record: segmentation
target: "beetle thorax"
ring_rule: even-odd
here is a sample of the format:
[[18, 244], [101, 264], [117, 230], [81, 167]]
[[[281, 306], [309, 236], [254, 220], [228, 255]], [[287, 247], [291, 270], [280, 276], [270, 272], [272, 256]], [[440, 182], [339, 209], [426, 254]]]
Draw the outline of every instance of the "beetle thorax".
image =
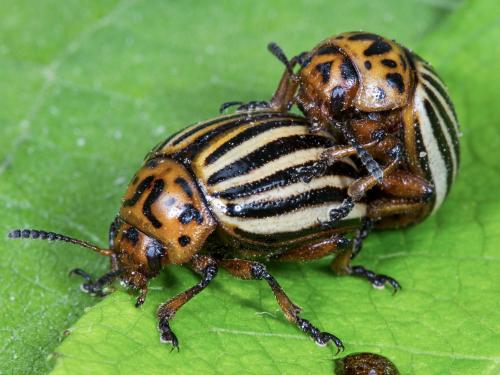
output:
[[160, 243], [165, 250], [165, 254], [161, 261], [162, 265], [168, 263], [178, 264], [187, 262], [196, 253], [201, 249], [208, 236], [215, 228], [215, 223], [203, 200], [195, 182], [186, 168], [176, 161], [168, 158], [158, 157], [147, 162], [137, 173], [130, 184], [124, 197], [124, 201], [120, 211], [120, 216], [124, 221], [143, 233]]

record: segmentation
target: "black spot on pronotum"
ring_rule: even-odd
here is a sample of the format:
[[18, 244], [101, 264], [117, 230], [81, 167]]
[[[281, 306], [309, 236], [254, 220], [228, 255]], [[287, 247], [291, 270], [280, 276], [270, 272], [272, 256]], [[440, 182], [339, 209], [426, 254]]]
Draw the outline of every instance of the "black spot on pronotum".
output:
[[203, 218], [201, 213], [191, 204], [185, 204], [182, 212], [179, 216], [179, 221], [183, 224], [187, 224], [193, 220], [194, 220], [199, 224], [203, 223]]
[[340, 40], [340, 39], [344, 39], [344, 36], [342, 35], [337, 36], [335, 39]]
[[324, 62], [326, 63], [321, 63], [316, 65], [315, 68], [317, 71], [321, 73], [323, 83], [327, 83], [329, 81], [332, 62]]
[[395, 68], [397, 65], [397, 64], [394, 60], [390, 59], [385, 59], [381, 60], [381, 62], [383, 65], [391, 68]]
[[178, 240], [179, 244], [183, 247], [187, 246], [191, 241], [190, 237], [185, 235], [183, 235], [178, 238]]
[[317, 50], [316, 55], [336, 54], [340, 53], [340, 51], [337, 46], [324, 46], [320, 48]]
[[156, 240], [151, 238], [147, 246], [146, 251], [146, 257], [148, 261], [148, 264], [151, 270], [156, 273], [160, 270], [161, 266], [161, 259], [165, 254], [165, 250], [161, 244], [161, 243]]
[[332, 89], [331, 96], [331, 103], [330, 105], [332, 113], [339, 113], [343, 108], [345, 100], [345, 91], [341, 86], [337, 86]]
[[380, 39], [382, 38], [378, 35], [370, 33], [359, 33], [352, 35], [347, 39], [352, 40], [371, 40], [375, 41]]
[[135, 246], [137, 243], [139, 239], [139, 233], [137, 229], [133, 227], [129, 227], [128, 229], [124, 231], [123, 236], [126, 239], [131, 242], [131, 244]]
[[347, 81], [348, 85], [353, 85], [354, 83], [357, 79], [357, 75], [354, 67], [350, 59], [346, 58], [344, 58], [344, 60], [341, 65], [340, 67], [341, 73], [342, 78]]
[[370, 61], [366, 60], [364, 63], [365, 68], [369, 70], [371, 69], [372, 65]]
[[134, 194], [131, 198], [124, 201], [124, 206], [131, 206], [135, 205], [142, 195], [146, 189], [150, 186], [154, 179], [154, 175], [153, 177], [152, 175], [147, 177], [139, 183]]
[[392, 49], [391, 45], [386, 42], [383, 40], [375, 40], [364, 52], [364, 56], [369, 56], [383, 54], [391, 50]]
[[191, 198], [193, 197], [193, 192], [189, 184], [185, 179], [181, 177], [177, 177], [174, 182], [180, 186], [188, 197]]
[[380, 87], [376, 87], [375, 90], [375, 98], [377, 101], [381, 101], [385, 99], [386, 98], [386, 94], [383, 88]]
[[155, 228], [161, 228], [162, 224], [154, 215], [151, 210], [152, 204], [156, 201], [163, 191], [165, 185], [163, 180], [159, 179], [154, 181], [153, 187], [150, 193], [144, 202], [143, 209], [143, 213]]
[[387, 81], [390, 86], [396, 89], [401, 93], [403, 93], [405, 88], [405, 87], [402, 76], [398, 73], [387, 73], [386, 76]]

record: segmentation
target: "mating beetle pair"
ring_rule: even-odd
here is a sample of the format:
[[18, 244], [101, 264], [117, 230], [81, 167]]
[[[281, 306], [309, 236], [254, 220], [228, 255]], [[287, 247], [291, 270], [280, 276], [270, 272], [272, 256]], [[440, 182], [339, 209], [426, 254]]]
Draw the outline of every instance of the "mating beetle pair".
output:
[[[343, 343], [334, 335], [321, 331], [299, 315], [301, 309], [294, 304], [260, 261], [300, 261], [320, 258], [335, 253], [332, 267], [338, 274], [350, 274], [366, 278], [376, 286], [391, 285], [396, 290], [401, 286], [393, 279], [349, 263], [361, 249], [362, 242], [372, 225], [395, 227], [420, 220], [443, 200], [434, 172], [441, 166], [432, 152], [452, 136], [434, 137], [434, 146], [429, 146], [428, 130], [444, 124], [433, 119], [425, 103], [432, 107], [448, 103], [446, 93], [438, 81], [430, 88], [418, 80], [417, 65], [437, 79], [428, 66], [394, 43], [363, 34], [343, 34], [322, 44], [310, 53], [297, 56], [289, 62], [277, 48], [272, 49], [288, 66], [272, 102], [258, 105], [269, 109], [250, 110], [246, 105], [235, 113], [188, 127], [154, 148], [132, 180], [124, 197], [122, 206], [109, 231], [109, 248], [105, 249], [64, 235], [28, 229], [11, 231], [11, 238], [36, 238], [71, 242], [110, 257], [111, 270], [95, 282], [81, 269], [72, 271], [86, 278], [83, 289], [94, 294], [103, 294], [103, 288], [118, 277], [131, 287], [139, 290], [136, 306], [143, 304], [147, 295], [149, 280], [168, 264], [186, 264], [201, 275], [201, 281], [160, 306], [157, 312], [162, 341], [178, 347], [178, 340], [170, 326], [171, 320], [182, 305], [209, 285], [221, 267], [240, 279], [265, 280], [271, 288], [286, 318], [322, 345], [332, 341], [340, 351]], [[365, 47], [364, 53], [399, 47], [404, 53], [397, 53], [401, 63], [403, 88], [413, 88], [413, 92], [403, 94], [398, 87], [400, 108], [386, 103], [369, 112], [365, 89], [377, 79], [364, 76], [357, 68], [358, 61], [346, 55], [350, 42], [352, 52]], [[410, 113], [423, 124], [421, 130], [413, 125], [415, 153], [424, 146], [429, 158], [426, 166], [420, 153], [417, 165], [435, 179], [426, 179], [411, 169], [412, 148], [403, 125]], [[340, 138], [351, 145], [339, 144], [325, 126], [331, 122], [341, 131]], [[309, 120], [286, 112], [295, 102], [303, 109]], [[457, 170], [445, 170], [448, 190]], [[387, 162], [381, 175], [377, 173], [378, 162]], [[291, 70], [297, 62], [302, 66], [298, 76]], [[387, 91], [385, 98], [394, 98], [397, 93]], [[388, 79], [384, 91], [394, 86]], [[311, 133], [311, 122], [319, 125]], [[458, 163], [458, 150], [452, 160]], [[372, 58], [367, 60], [374, 66], [376, 61]], [[402, 126], [405, 137], [400, 134]]]

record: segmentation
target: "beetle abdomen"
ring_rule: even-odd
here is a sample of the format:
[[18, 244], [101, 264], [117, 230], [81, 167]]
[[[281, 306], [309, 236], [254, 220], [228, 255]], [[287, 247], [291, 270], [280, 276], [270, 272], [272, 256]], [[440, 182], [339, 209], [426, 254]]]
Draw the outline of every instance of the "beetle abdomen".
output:
[[410, 165], [414, 172], [424, 177], [434, 185], [435, 195], [432, 211], [435, 212], [441, 205], [455, 179], [460, 162], [459, 147], [459, 127], [456, 115], [446, 87], [430, 65], [417, 56], [413, 55], [417, 79], [413, 101], [413, 106], [409, 106], [408, 111], [412, 110], [412, 114], [405, 115], [405, 144], [408, 151]]

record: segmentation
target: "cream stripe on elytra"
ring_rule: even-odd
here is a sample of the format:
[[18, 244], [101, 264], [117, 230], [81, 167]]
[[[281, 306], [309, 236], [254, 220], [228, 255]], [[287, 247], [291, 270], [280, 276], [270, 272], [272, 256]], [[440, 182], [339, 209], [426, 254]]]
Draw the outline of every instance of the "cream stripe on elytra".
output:
[[266, 131], [233, 148], [214, 163], [209, 165], [204, 168], [204, 173], [209, 176], [221, 169], [249, 154], [255, 150], [273, 141], [287, 136], [296, 135], [309, 134], [307, 127], [288, 126], [290, 127], [282, 127]]
[[320, 189], [326, 187], [336, 187], [342, 189], [346, 189], [347, 186], [354, 181], [352, 178], [341, 176], [323, 176], [318, 178], [314, 178], [309, 182], [299, 182], [284, 187], [280, 187], [247, 197], [233, 200], [231, 200], [231, 203], [236, 204], [246, 204], [252, 202], [267, 201], [281, 199], [286, 199], [292, 196], [304, 193], [314, 189]]
[[[455, 153], [453, 150], [453, 145], [450, 134], [449, 135], [449, 130], [444, 120], [433, 102], [424, 92], [421, 96], [426, 98], [431, 104], [438, 118], [438, 124], [434, 125], [439, 126], [445, 138], [449, 148], [453, 166], [453, 178], [456, 174], [457, 168], [457, 158]], [[437, 140], [434, 141], [439, 144]]]
[[[243, 175], [237, 176], [219, 183], [209, 188], [211, 194], [222, 191], [231, 187], [237, 186], [256, 181], [273, 174], [277, 171], [299, 164], [317, 160], [319, 155], [325, 148], [309, 148], [311, 149], [302, 150], [289, 154], [269, 162], [261, 167], [253, 170]], [[203, 169], [200, 173], [202, 174], [202, 178], [206, 180], [211, 175], [207, 175]]]
[[[303, 208], [286, 214], [264, 218], [238, 218], [225, 215], [223, 211], [218, 207], [213, 206], [212, 208], [217, 215], [222, 218], [225, 223], [232, 224], [245, 231], [256, 234], [272, 234], [282, 232], [289, 232], [298, 231], [316, 226], [321, 222], [329, 221], [329, 214], [330, 210], [340, 207], [340, 202]], [[362, 204], [357, 204], [347, 217], [344, 220], [361, 218], [366, 216], [366, 205]]]
[[427, 157], [432, 176], [436, 196], [436, 200], [433, 209], [433, 213], [440, 207], [445, 197], [447, 189], [447, 171], [444, 159], [434, 136], [432, 126], [424, 108], [424, 102], [423, 91], [421, 88], [417, 87], [415, 94], [415, 104], [419, 119], [420, 129], [426, 150], [427, 150]]

